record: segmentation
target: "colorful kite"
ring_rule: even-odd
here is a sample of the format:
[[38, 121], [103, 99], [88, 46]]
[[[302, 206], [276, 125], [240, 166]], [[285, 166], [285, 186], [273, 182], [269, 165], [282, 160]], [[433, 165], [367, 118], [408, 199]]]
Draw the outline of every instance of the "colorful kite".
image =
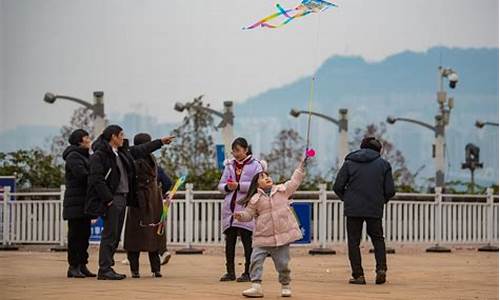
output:
[[[282, 27], [287, 24], [293, 20], [307, 15], [311, 13], [318, 13], [326, 10], [331, 7], [337, 7], [337, 5], [326, 1], [320, 0], [303, 0], [297, 7], [290, 9], [285, 10], [280, 4], [276, 4], [278, 12], [264, 18], [252, 25], [242, 28], [245, 30], [253, 29], [257, 27], [276, 28]], [[272, 24], [268, 23], [270, 21], [281, 16], [284, 16], [285, 20], [280, 23], [276, 24]]]
[[158, 226], [157, 234], [161, 236], [164, 232], [164, 229], [166, 226], [167, 219], [170, 206], [171, 203], [178, 189], [184, 184], [186, 180], [186, 176], [181, 176], [176, 182], [171, 191], [167, 193], [167, 198], [163, 200], [163, 207], [159, 223], [143, 224], [141, 220], [140, 225], [142, 227], [154, 227]]
[[160, 219], [160, 223], [158, 227], [157, 234], [160, 235], [164, 234], [164, 230], [166, 226], [168, 214], [171, 202], [173, 201], [174, 196], [181, 185], [185, 183], [186, 179], [185, 175], [179, 178], [172, 189], [168, 194], [167, 198], [163, 202], [163, 210]]

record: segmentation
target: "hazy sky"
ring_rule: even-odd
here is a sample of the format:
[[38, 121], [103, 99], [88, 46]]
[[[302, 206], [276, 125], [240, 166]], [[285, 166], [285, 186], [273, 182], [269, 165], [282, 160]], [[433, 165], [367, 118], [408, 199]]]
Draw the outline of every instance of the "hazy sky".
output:
[[58, 126], [68, 122], [71, 112], [78, 106], [62, 100], [51, 106], [41, 101], [46, 90], [91, 100], [93, 90], [104, 90], [106, 113], [124, 113], [133, 111], [152, 114], [162, 121], [178, 121], [182, 115], [172, 110], [173, 102], [190, 100], [197, 95], [204, 94], [214, 107], [220, 107], [223, 100], [242, 101], [270, 88], [277, 87], [309, 74], [324, 60], [333, 55], [359, 55], [370, 61], [376, 61], [403, 50], [423, 51], [433, 46], [468, 47], [498, 47], [498, 0], [421, 0], [417, 1], [395, 0], [338, 0], [339, 8], [299, 19], [278, 30], [255, 29], [243, 32], [242, 27], [274, 12], [277, 1], [285, 7], [294, 7], [299, 1], [232, 0], [150, 1], [112, 0], [0, 0], [0, 46], [1, 117], [0, 130], [8, 130], [20, 125], [43, 125]]

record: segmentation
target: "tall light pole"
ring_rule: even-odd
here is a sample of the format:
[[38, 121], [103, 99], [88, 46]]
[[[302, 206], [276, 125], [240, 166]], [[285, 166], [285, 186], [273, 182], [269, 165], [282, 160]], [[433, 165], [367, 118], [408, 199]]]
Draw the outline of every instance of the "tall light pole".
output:
[[219, 112], [208, 107], [201, 106], [199, 102], [194, 101], [183, 104], [178, 102], [175, 104], [174, 109], [179, 112], [182, 112], [187, 109], [188, 110], [193, 109], [207, 112], [214, 115], [221, 117], [222, 121], [218, 124], [217, 128], [222, 128], [222, 136], [224, 143], [224, 147], [225, 157], [229, 158], [231, 154], [231, 144], [234, 138], [233, 128], [234, 124], [233, 101], [224, 101], [224, 108], [223, 112]]
[[93, 104], [75, 97], [60, 95], [56, 95], [52, 93], [48, 92], [45, 94], [43, 100], [48, 103], [52, 104], [58, 99], [62, 99], [72, 101], [84, 106], [92, 111], [93, 120], [94, 124], [93, 134], [94, 138], [98, 137], [104, 129], [106, 125], [105, 120], [104, 105], [103, 100], [104, 92], [100, 91], [95, 91], [93, 94], [94, 98], [94, 102]]
[[338, 119], [333, 118], [331, 117], [317, 112], [301, 111], [292, 108], [289, 114], [296, 118], [300, 116], [300, 114], [309, 114], [313, 115], [331, 122], [338, 126], [339, 137], [339, 141], [337, 145], [337, 168], [340, 168], [349, 150], [348, 141], [348, 109], [339, 109], [338, 113], [339, 115]]
[[451, 111], [454, 106], [454, 99], [451, 97], [447, 97], [447, 94], [443, 86], [443, 79], [446, 78], [449, 80], [449, 87], [453, 89], [455, 88], [458, 81], [458, 76], [456, 72], [450, 68], [444, 68], [440, 66], [438, 68], [438, 84], [437, 101], [439, 105], [439, 111], [435, 118], [435, 125], [433, 126], [427, 123], [417, 120], [406, 118], [402, 118], [389, 116], [386, 121], [390, 124], [393, 124], [398, 121], [408, 122], [422, 126], [433, 131], [435, 136], [435, 140], [432, 151], [435, 163], [435, 186], [438, 187], [444, 188], [445, 184], [445, 131], [446, 127], [449, 123], [450, 115]]

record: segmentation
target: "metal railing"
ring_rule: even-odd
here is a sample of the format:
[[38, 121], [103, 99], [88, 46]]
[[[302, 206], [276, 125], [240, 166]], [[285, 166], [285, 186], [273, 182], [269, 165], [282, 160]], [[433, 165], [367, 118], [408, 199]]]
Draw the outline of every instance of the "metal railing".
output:
[[[385, 206], [383, 225], [387, 243], [396, 244], [432, 243], [437, 244], [498, 244], [499, 231], [498, 195], [494, 195], [490, 188], [485, 195], [462, 195], [442, 194], [438, 187], [435, 194], [419, 194], [399, 193]], [[62, 218], [62, 203], [65, 187], [61, 186], [60, 192], [48, 193], [11, 193], [9, 187], [5, 187], [0, 207], [2, 220], [2, 244], [53, 244], [66, 245], [66, 223]], [[166, 232], [168, 245], [224, 245], [224, 240], [221, 223], [223, 195], [216, 191], [194, 191], [192, 184], [186, 184], [186, 191], [178, 192], [170, 210]], [[342, 203], [333, 192], [327, 191], [325, 185], [321, 185], [318, 191], [307, 192], [299, 191], [294, 194], [292, 202], [309, 203], [311, 206], [311, 245], [323, 246], [344, 244], [347, 237]], [[362, 235], [365, 242], [368, 238], [366, 232]], [[31, 200], [21, 200], [27, 196]], [[42, 200], [36, 198], [50, 198]]]

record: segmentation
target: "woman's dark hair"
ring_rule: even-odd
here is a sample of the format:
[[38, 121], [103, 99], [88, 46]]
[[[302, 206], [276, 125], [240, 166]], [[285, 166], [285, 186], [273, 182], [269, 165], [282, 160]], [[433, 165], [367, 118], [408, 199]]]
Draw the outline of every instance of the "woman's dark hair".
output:
[[102, 136], [107, 142], [111, 141], [112, 135], [114, 135], [118, 136], [120, 132], [124, 131], [123, 130], [120, 126], [116, 125], [108, 125], [104, 130], [102, 134]]
[[382, 148], [382, 144], [374, 137], [365, 137], [362, 141], [360, 147], [362, 149], [371, 149], [375, 151], [380, 152]]
[[143, 144], [150, 142], [151, 142], [152, 138], [149, 134], [145, 133], [139, 133], [134, 136], [134, 145], [138, 145]]
[[269, 175], [266, 171], [262, 171], [258, 173], [253, 177], [247, 193], [246, 196], [238, 201], [239, 204], [244, 206], [246, 207], [253, 196], [257, 193], [258, 189], [258, 181], [259, 177], [263, 174]]
[[82, 129], [75, 129], [77, 130], [73, 131], [69, 137], [68, 142], [69, 140], [70, 145], [79, 146], [85, 136], [89, 136], [89, 133], [86, 131]]

